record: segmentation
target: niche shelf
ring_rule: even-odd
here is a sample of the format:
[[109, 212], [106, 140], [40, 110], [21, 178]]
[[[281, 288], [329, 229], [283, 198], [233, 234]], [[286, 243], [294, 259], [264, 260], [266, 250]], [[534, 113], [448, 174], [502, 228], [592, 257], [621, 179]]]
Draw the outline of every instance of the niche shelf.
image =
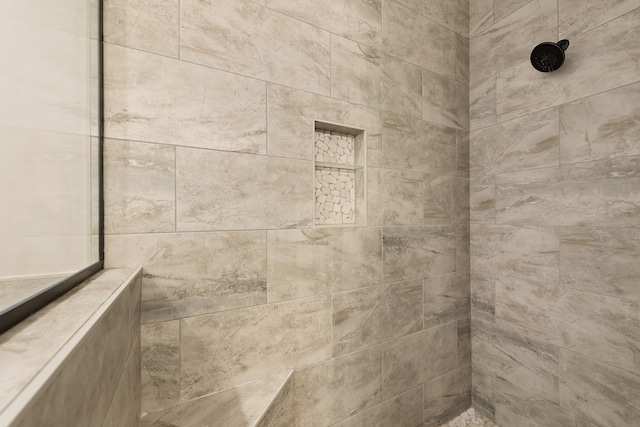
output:
[[314, 197], [315, 203], [314, 222], [316, 226], [359, 225], [365, 225], [366, 212], [365, 199], [365, 173], [366, 143], [364, 130], [333, 124], [316, 121], [314, 129]]

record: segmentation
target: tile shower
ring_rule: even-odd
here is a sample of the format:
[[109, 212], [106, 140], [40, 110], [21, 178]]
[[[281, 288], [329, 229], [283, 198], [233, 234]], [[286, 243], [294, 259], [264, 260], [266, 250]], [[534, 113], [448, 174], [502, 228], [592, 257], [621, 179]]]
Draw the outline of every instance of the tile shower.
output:
[[[232, 390], [282, 372], [294, 371], [288, 411], [269, 425], [310, 426], [437, 426], [454, 421], [470, 407], [503, 427], [537, 426], [588, 427], [632, 426], [640, 416], [640, 367], [636, 355], [640, 348], [640, 299], [636, 279], [638, 250], [640, 70], [640, 1], [553, 0], [370, 0], [105, 0], [105, 209], [107, 266], [142, 266], [142, 412], [148, 425], [205, 395]], [[571, 38], [565, 67], [551, 75], [536, 74], [527, 59], [535, 43]], [[322, 126], [317, 123], [339, 125], [359, 132]]]

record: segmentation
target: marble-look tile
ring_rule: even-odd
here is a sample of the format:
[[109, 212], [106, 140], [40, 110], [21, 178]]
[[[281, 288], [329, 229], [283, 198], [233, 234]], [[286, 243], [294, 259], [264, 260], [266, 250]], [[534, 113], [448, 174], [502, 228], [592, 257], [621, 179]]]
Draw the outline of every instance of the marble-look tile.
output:
[[[265, 420], [268, 422], [265, 426], [260, 425], [257, 427], [288, 427], [295, 426], [296, 420], [296, 414], [294, 410], [294, 399], [295, 377], [295, 372], [289, 382], [289, 388], [292, 390], [286, 390], [286, 395], [276, 403], [279, 408], [270, 419]], [[272, 406], [269, 411], [271, 411]]]
[[267, 249], [268, 301], [272, 302], [322, 294], [373, 285], [382, 284], [382, 241], [380, 229], [372, 227], [359, 227], [355, 228], [323, 228], [311, 230], [280, 230], [267, 232]]
[[385, 282], [390, 282], [443, 274], [455, 271], [456, 267], [456, 232], [454, 226], [411, 226], [409, 227], [384, 227], [383, 232], [383, 266]]
[[177, 230], [182, 231], [197, 231], [243, 229], [302, 228], [313, 223], [313, 210], [312, 171], [311, 162], [240, 153], [231, 153], [178, 147], [176, 151], [177, 199]]
[[472, 131], [490, 126], [496, 124], [496, 76], [495, 74], [485, 79], [480, 80], [470, 85], [469, 90], [469, 117], [470, 121], [469, 126]]
[[175, 147], [169, 146], [114, 140], [106, 140], [104, 146], [104, 198], [105, 234], [114, 234], [164, 232], [175, 231]]
[[[272, 9], [242, 0], [231, 2], [220, 0], [180, 0], [180, 59], [231, 72], [322, 94], [330, 95], [330, 34], [318, 28], [277, 12]], [[290, 71], [295, 66], [295, 72]]]
[[[494, 25], [472, 38], [470, 42], [470, 79], [472, 83], [485, 79], [493, 74], [514, 66], [530, 55], [532, 40], [555, 40], [557, 33], [557, 0], [532, 0], [523, 7], [501, 20], [496, 19]], [[529, 62], [529, 68], [532, 68]]]
[[422, 82], [422, 72], [420, 68], [410, 63], [385, 54], [383, 57], [383, 76], [381, 92], [380, 105], [383, 110], [417, 118], [422, 118], [423, 112], [422, 93], [423, 89]]
[[374, 226], [381, 225], [401, 225], [422, 224], [425, 216], [423, 198], [424, 184], [423, 180], [424, 174], [419, 172], [369, 168], [367, 172], [367, 200], [367, 223]]
[[482, 271], [472, 271], [470, 277], [470, 294], [471, 314], [473, 322], [477, 319], [483, 321], [493, 323], [495, 322], [495, 291], [497, 275]]
[[422, 280], [416, 280], [388, 285], [373, 286], [360, 289], [332, 294], [332, 308], [333, 326], [332, 331], [334, 356], [338, 356], [416, 332], [422, 329]]
[[137, 426], [139, 421], [141, 409], [141, 355], [140, 340], [135, 345], [131, 350], [126, 364], [104, 420], [101, 427], [108, 427]]
[[575, 425], [575, 414], [562, 408], [556, 404], [546, 400], [532, 399], [521, 399], [506, 395], [500, 396], [500, 400], [496, 408], [496, 423], [501, 426], [536, 427], [542, 426], [549, 427], [566, 427]]
[[380, 47], [371, 47], [331, 34], [331, 97], [341, 99], [358, 104], [362, 104], [379, 109], [380, 105], [383, 75], [383, 64], [381, 51]]
[[557, 230], [552, 227], [521, 227], [506, 225], [471, 224], [471, 267], [473, 271], [501, 272], [502, 275], [525, 279], [532, 278], [543, 283], [557, 284], [559, 280], [559, 239]]
[[499, 173], [512, 172], [558, 165], [560, 154], [560, 130], [558, 110], [554, 108], [490, 127], [471, 133], [470, 162], [471, 175], [489, 175]]
[[565, 350], [561, 350], [560, 365], [560, 398], [562, 407], [579, 414], [597, 426], [632, 426], [640, 417], [640, 409], [637, 404], [640, 400], [640, 378], [637, 374], [608, 365], [597, 362], [587, 357]]
[[458, 129], [469, 129], [469, 86], [432, 72], [427, 71], [423, 71], [422, 76], [422, 86], [423, 120], [434, 123]]
[[132, 1], [116, 0], [106, 0], [103, 13], [104, 19], [104, 41], [115, 44], [175, 58], [179, 58], [179, 0], [136, 0]]
[[636, 155], [640, 155], [640, 119], [640, 84], [635, 84], [560, 106], [561, 134], [561, 163], [572, 163]]
[[450, 175], [456, 174], [456, 131], [453, 129], [402, 116], [385, 113], [382, 133], [383, 137], [382, 156], [384, 168], [413, 170]]
[[[457, 41], [456, 54], [455, 80], [468, 86], [469, 85], [470, 71], [469, 66], [470, 42], [468, 38], [464, 36], [457, 34], [456, 37]], [[468, 95], [468, 89], [467, 92]]]
[[457, 331], [455, 322], [422, 331], [396, 340], [383, 345], [382, 388], [382, 395], [385, 399], [397, 395], [426, 382], [456, 368], [457, 360], [452, 355], [457, 354]]
[[383, 45], [385, 53], [407, 61], [433, 72], [454, 78], [456, 67], [456, 54], [457, 44], [456, 33], [424, 16], [393, 1], [385, 2], [384, 15], [385, 28], [383, 34]]
[[359, 43], [371, 46], [379, 46], [381, 41], [382, 23], [382, 0], [266, 0], [266, 6], [303, 21]]
[[424, 327], [428, 328], [442, 324], [449, 323], [456, 320], [466, 318], [469, 314], [469, 280], [467, 275], [455, 273], [452, 273], [443, 275], [424, 278]]
[[419, 13], [423, 13], [423, 0], [397, 0], [398, 3]]
[[640, 265], [637, 261], [640, 257], [640, 231], [633, 229], [605, 228], [560, 228], [560, 282], [562, 286], [579, 290], [640, 301], [640, 289], [636, 280], [640, 275]]
[[266, 153], [266, 88], [263, 82], [193, 64], [114, 45], [105, 44], [105, 57], [109, 59], [105, 64], [105, 136], [112, 138], [181, 145], [231, 151]]
[[[640, 48], [637, 44], [638, 30], [637, 23], [640, 19], [640, 8], [621, 17], [573, 38], [571, 42], [571, 50], [563, 67], [554, 73], [553, 78], [534, 69], [528, 60], [519, 63], [497, 75], [497, 105], [498, 121], [503, 121], [602, 92], [637, 82], [640, 68]], [[611, 48], [611, 40], [615, 40], [616, 49]]]
[[601, 362], [624, 369], [630, 372], [640, 372], [640, 362], [637, 357], [640, 352], [640, 302], [632, 301], [573, 290], [566, 290], [553, 305], [552, 312], [553, 324], [560, 337], [560, 345], [564, 348], [586, 355]]
[[470, 0], [440, 0], [436, 1], [428, 0], [423, 0], [423, 14], [427, 17], [465, 37], [469, 37], [469, 12]]
[[142, 314], [144, 323], [149, 323], [191, 316], [259, 304], [266, 303], [266, 241], [264, 231], [239, 232], [121, 235], [106, 239], [110, 254], [107, 261], [112, 266], [144, 265]]
[[468, 130], [456, 130], [456, 151], [457, 175], [462, 177], [469, 178], [470, 174], [470, 134]]
[[[471, 319], [467, 313], [467, 317], [463, 319], [457, 321], [458, 345], [458, 366], [470, 365], [472, 361], [471, 358]], [[469, 376], [469, 382], [471, 380]], [[469, 310], [466, 311], [469, 313]]]
[[494, 0], [494, 20], [497, 22], [503, 19], [509, 15], [515, 12], [523, 6], [527, 4], [531, 0]]
[[266, 402], [268, 406], [255, 427], [274, 427], [289, 417], [283, 413], [291, 413], [291, 419], [295, 415], [293, 409], [293, 402], [295, 382], [295, 371], [289, 371], [279, 375], [274, 376], [274, 379], [279, 378], [275, 383], [278, 388], [275, 396], [271, 396], [270, 400]]
[[495, 223], [496, 217], [496, 213], [495, 209], [496, 199], [495, 175], [481, 177], [470, 179], [470, 221], [473, 223]]
[[449, 176], [424, 175], [424, 224], [430, 225], [447, 224], [468, 224], [469, 220], [469, 179]]
[[178, 321], [165, 322], [142, 326], [141, 333], [141, 350], [142, 414], [151, 413], [173, 406], [179, 402], [180, 394], [180, 385], [179, 380], [180, 372], [179, 325]]
[[470, 364], [467, 364], [427, 382], [424, 386], [424, 411], [425, 427], [433, 426], [437, 426], [449, 420], [463, 411], [471, 407], [471, 377], [472, 373]]
[[182, 319], [180, 331], [181, 384], [180, 391], [182, 400], [222, 390], [260, 378], [274, 372], [300, 368], [327, 360], [331, 355], [331, 303], [329, 295], [318, 297], [265, 305]]
[[473, 37], [481, 33], [493, 25], [494, 21], [494, 4], [493, 0], [469, 0], [470, 30], [470, 37]]
[[467, 223], [456, 225], [456, 271], [458, 274], [465, 275], [468, 282], [471, 269], [470, 256], [470, 239], [471, 234], [470, 225], [467, 220]]
[[595, 28], [600, 25], [619, 17], [639, 7], [640, 3], [638, 0], [561, 0], [558, 2], [559, 26], [559, 33], [562, 38], [570, 38]]
[[472, 395], [473, 407], [477, 410], [493, 419], [495, 415], [495, 375], [499, 360], [495, 344], [495, 324], [474, 318], [472, 324], [471, 334], [472, 348]]
[[333, 427], [386, 427], [390, 426], [399, 427], [419, 427], [423, 425], [423, 386], [418, 386], [402, 394], [363, 411], [338, 423], [333, 425]]
[[[371, 108], [357, 105], [347, 102], [271, 84], [268, 84], [268, 154], [275, 156], [312, 160], [314, 119], [366, 130], [367, 147], [377, 147], [382, 134], [382, 122], [379, 111]], [[371, 155], [368, 161], [371, 166]]]
[[298, 415], [298, 425], [305, 426], [324, 426], [331, 425], [381, 402], [381, 372], [382, 368], [381, 347], [377, 346], [337, 358], [334, 358], [319, 364], [301, 369], [296, 372], [294, 396], [294, 408]]

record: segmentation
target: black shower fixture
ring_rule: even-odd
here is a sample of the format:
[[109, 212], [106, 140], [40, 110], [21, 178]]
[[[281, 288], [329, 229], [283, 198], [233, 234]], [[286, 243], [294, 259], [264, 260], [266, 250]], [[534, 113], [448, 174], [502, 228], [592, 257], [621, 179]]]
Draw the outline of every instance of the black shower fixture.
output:
[[551, 72], [560, 68], [564, 62], [565, 58], [565, 51], [569, 46], [569, 41], [565, 39], [556, 43], [550, 42], [545, 42], [538, 45], [532, 51], [530, 59], [532, 64], [535, 69], [541, 72]]

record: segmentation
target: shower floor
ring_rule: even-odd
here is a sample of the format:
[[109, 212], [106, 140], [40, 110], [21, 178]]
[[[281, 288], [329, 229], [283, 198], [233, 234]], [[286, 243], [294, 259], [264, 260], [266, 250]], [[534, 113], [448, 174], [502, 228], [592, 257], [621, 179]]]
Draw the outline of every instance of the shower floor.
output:
[[474, 408], [471, 408], [461, 414], [450, 421], [441, 425], [440, 427], [475, 427], [479, 426], [488, 427], [500, 427], [492, 421], [478, 413], [475, 412]]

